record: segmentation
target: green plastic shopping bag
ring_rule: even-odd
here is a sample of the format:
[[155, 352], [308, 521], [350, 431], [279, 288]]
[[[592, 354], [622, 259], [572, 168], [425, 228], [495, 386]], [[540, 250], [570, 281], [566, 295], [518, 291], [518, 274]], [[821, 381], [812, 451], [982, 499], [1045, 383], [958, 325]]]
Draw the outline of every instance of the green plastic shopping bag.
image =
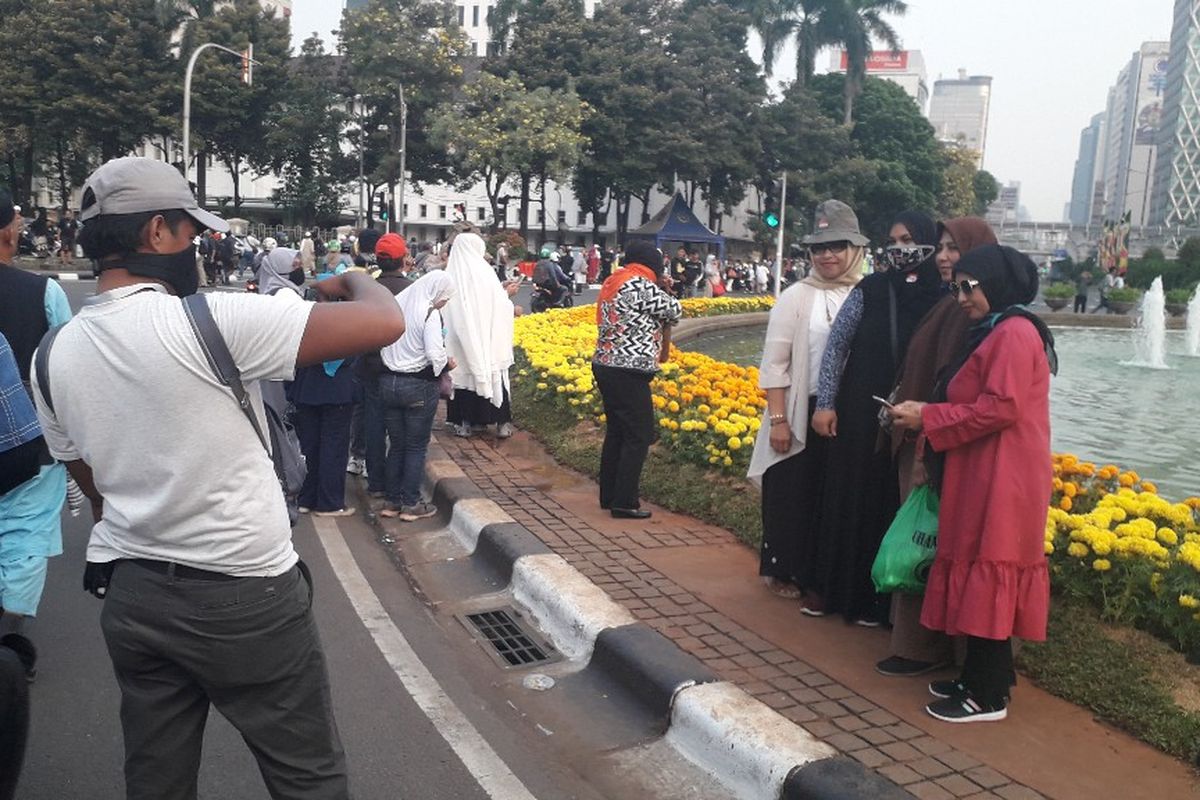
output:
[[938, 526], [939, 497], [927, 484], [914, 489], [899, 510], [884, 536], [871, 570], [871, 577], [878, 593], [898, 592], [922, 593], [935, 556]]

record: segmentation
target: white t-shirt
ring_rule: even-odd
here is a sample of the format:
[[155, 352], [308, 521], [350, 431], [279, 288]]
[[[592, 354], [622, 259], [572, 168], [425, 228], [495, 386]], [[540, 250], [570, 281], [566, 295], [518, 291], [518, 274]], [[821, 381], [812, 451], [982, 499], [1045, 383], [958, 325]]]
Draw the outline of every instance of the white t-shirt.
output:
[[[105, 500], [103, 519], [93, 527], [87, 550], [88, 561], [105, 562], [121, 558], [148, 558], [240, 576], [273, 576], [289, 570], [297, 561], [284, 499], [271, 460], [230, 391], [216, 380], [179, 300], [154, 283], [112, 290], [93, 298], [59, 334], [50, 355], [49, 370], [55, 415], [44, 406], [39, 387], [34, 392], [39, 417], [52, 455], [65, 462], [80, 459], [93, 468], [95, 483]], [[273, 297], [236, 293], [207, 295], [214, 319], [231, 351], [261, 423], [264, 417], [258, 381], [293, 378], [299, 346], [312, 306], [289, 292]]]

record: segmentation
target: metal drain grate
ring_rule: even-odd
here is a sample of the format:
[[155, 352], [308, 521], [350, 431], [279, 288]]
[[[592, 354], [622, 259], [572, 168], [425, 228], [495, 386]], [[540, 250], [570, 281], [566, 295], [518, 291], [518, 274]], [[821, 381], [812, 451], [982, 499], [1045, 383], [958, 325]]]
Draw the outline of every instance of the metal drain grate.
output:
[[502, 664], [511, 667], [521, 667], [548, 662], [554, 659], [556, 654], [551, 647], [541, 642], [526, 630], [516, 618], [516, 613], [501, 609], [490, 611], [464, 615], [465, 620], [478, 632], [491, 647]]

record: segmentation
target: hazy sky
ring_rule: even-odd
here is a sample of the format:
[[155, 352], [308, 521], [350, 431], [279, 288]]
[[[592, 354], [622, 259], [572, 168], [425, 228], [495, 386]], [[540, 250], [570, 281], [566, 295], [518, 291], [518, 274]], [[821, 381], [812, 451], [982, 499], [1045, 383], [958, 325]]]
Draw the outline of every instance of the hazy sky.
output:
[[[985, 167], [1002, 182], [1021, 181], [1023, 203], [1037, 221], [1060, 221], [1069, 195], [1080, 130], [1105, 106], [1108, 88], [1143, 40], [1169, 40], [1173, 0], [909, 0], [909, 14], [894, 21], [905, 48], [923, 51], [930, 85], [940, 76], [955, 77], [958, 69], [994, 77]], [[339, 26], [341, 3], [336, 0], [294, 0], [293, 32], [296, 44], [314, 30], [329, 40], [329, 32]], [[792, 71], [786, 54], [777, 69], [783, 74]], [[822, 71], [828, 64], [829, 56], [823, 53], [817, 64]]]

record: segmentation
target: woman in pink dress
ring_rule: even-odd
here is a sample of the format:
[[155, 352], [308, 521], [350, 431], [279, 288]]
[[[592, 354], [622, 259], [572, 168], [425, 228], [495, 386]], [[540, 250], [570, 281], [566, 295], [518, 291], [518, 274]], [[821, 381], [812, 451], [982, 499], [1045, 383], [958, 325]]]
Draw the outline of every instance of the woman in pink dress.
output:
[[1013, 249], [990, 244], [965, 254], [956, 266], [952, 288], [962, 309], [973, 322], [961, 354], [940, 374], [932, 403], [904, 402], [892, 409], [895, 426], [920, 432], [935, 456], [926, 460], [941, 497], [937, 551], [926, 589], [920, 622], [929, 629], [967, 637], [967, 653], [960, 679], [931, 682], [929, 692], [939, 699], [926, 707], [931, 716], [949, 722], [997, 721], [1006, 717], [1009, 691], [1015, 681], [1011, 637], [1045, 640], [1049, 600], [1049, 577], [1044, 551], [1044, 529], [1052, 482], [1049, 413], [1049, 379], [1057, 369], [1053, 337], [1043, 322], [1025, 307], [1038, 293], [1038, 272], [1032, 260]]

